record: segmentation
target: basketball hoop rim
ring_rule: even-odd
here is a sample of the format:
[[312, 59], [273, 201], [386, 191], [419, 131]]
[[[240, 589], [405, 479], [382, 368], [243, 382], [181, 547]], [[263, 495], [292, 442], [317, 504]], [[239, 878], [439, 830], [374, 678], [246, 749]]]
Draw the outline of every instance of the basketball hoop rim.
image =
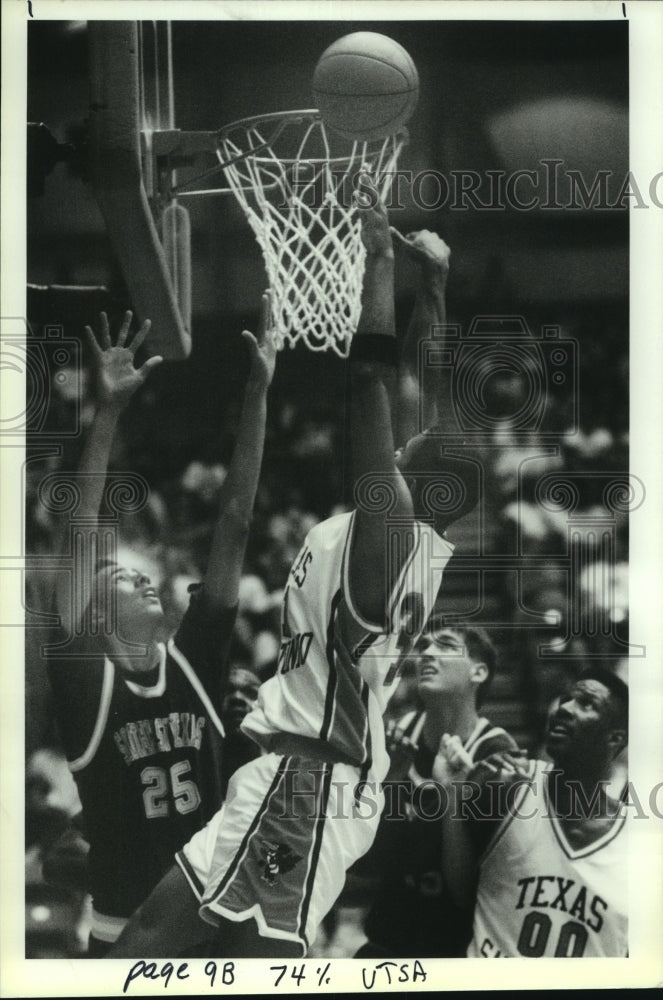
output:
[[[217, 133], [217, 142], [222, 143], [235, 129], [247, 131], [254, 126], [265, 123], [282, 121], [285, 127], [291, 120], [295, 123], [304, 123], [308, 120], [309, 125], [320, 125], [326, 137], [328, 128], [318, 108], [296, 109], [244, 117], [222, 127]], [[358, 159], [357, 147], [365, 147], [365, 153], [379, 152], [389, 138], [407, 140], [408, 130], [402, 125], [397, 131], [380, 139], [368, 140], [349, 140], [352, 144], [352, 151], [345, 156], [325, 157], [306, 157], [288, 158], [276, 157], [281, 164], [288, 166], [304, 163], [315, 165], [324, 164], [336, 165], [351, 164]], [[271, 144], [273, 136], [268, 141], [254, 151], [243, 152], [237, 159], [251, 159], [258, 164], [268, 164], [274, 162], [274, 157], [264, 157], [259, 155], [265, 147]], [[342, 135], [331, 129], [333, 135]]]
[[217, 135], [222, 138], [226, 133], [233, 129], [242, 127], [246, 128], [259, 123], [292, 118], [308, 118], [322, 122], [322, 117], [319, 109], [293, 109], [284, 111], [280, 111], [248, 116], [238, 119], [219, 129]]
[[[379, 188], [386, 189], [400, 153], [410, 135], [404, 126], [376, 140], [350, 139], [330, 128], [329, 132], [345, 140], [345, 148], [335, 146], [319, 109], [297, 109], [245, 117], [230, 123], [214, 134], [219, 165], [226, 174], [230, 188], [246, 215], [263, 254], [270, 289], [278, 348], [302, 342], [313, 351], [332, 349], [341, 357], [346, 357], [361, 314], [362, 275], [366, 255], [354, 199], [346, 198], [345, 180], [355, 171], [373, 171]], [[279, 145], [290, 124], [298, 127], [287, 135], [288, 141], [295, 140], [296, 156], [292, 157], [292, 144]], [[310, 166], [311, 177], [290, 176], [298, 166]], [[279, 200], [267, 198], [266, 193], [280, 192]], [[278, 155], [278, 149], [290, 156]]]
[[[277, 156], [272, 147], [289, 124], [301, 124], [310, 129], [316, 126], [320, 129], [325, 146], [329, 146], [329, 138], [326, 125], [319, 109], [309, 108], [272, 112], [244, 117], [229, 123], [210, 135], [214, 137], [214, 148], [219, 161], [216, 167], [174, 189], [175, 195], [183, 197], [192, 197], [208, 195], [225, 195], [233, 192], [233, 186], [191, 190], [185, 190], [191, 185], [220, 171], [226, 171], [242, 161], [251, 161], [262, 172], [278, 163], [282, 170], [288, 171], [304, 164], [320, 170], [331, 169], [332, 173], [338, 173], [334, 168], [340, 168], [346, 172], [356, 163], [359, 171], [368, 158], [381, 157], [390, 141], [397, 152], [409, 142], [409, 133], [405, 125], [380, 139], [368, 140], [346, 140], [333, 129], [329, 130], [352, 144], [349, 152], [345, 156], [289, 157]], [[266, 139], [258, 134], [259, 141], [254, 148], [242, 149], [235, 140], [241, 135], [247, 136], [251, 129], [269, 123], [276, 126]], [[278, 186], [278, 178], [274, 177], [272, 181], [263, 183], [263, 190], [271, 190]], [[224, 147], [226, 140], [236, 148], [225, 160], [230, 151]], [[240, 189], [249, 192], [256, 190], [252, 186], [235, 185]], [[271, 156], [259, 155], [269, 149]]]

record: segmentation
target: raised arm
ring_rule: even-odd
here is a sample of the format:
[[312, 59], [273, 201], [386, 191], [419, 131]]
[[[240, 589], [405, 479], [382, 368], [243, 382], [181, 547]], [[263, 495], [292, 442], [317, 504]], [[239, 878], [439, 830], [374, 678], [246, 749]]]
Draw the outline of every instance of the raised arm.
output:
[[467, 910], [474, 909], [479, 873], [479, 858], [496, 832], [501, 822], [509, 813], [509, 794], [515, 781], [528, 780], [529, 774], [525, 751], [513, 744], [473, 763], [458, 735], [443, 734], [432, 769], [432, 776], [443, 788], [446, 794], [446, 805], [442, 817], [442, 875], [447, 888], [457, 907]]
[[[85, 528], [88, 558], [94, 558], [97, 530], [97, 522], [104, 491], [109, 459], [118, 419], [135, 392], [145, 381], [149, 374], [162, 360], [161, 356], [150, 357], [138, 370], [134, 365], [134, 356], [150, 331], [150, 321], [146, 320], [134, 336], [130, 335], [132, 312], [126, 311], [115, 345], [112, 344], [107, 315], [103, 311], [100, 315], [100, 330], [98, 338], [88, 325], [85, 330], [91, 348], [96, 386], [96, 409], [78, 467], [81, 498], [77, 514]], [[76, 621], [71, 623], [77, 625], [90, 598], [90, 578], [88, 574], [77, 575], [73, 580], [74, 594], [67, 574], [57, 574], [56, 597], [58, 611], [65, 621], [71, 621], [73, 597]]]
[[[415, 263], [418, 273], [415, 301], [401, 356], [398, 383], [398, 417], [397, 444], [401, 446], [418, 432], [437, 423], [441, 416], [440, 410], [444, 389], [443, 381], [447, 373], [439, 367], [421, 370], [420, 343], [432, 336], [432, 327], [446, 324], [446, 286], [449, 269], [450, 249], [436, 233], [424, 230], [404, 236], [392, 228], [395, 244]], [[424, 427], [419, 426], [421, 413]]]
[[261, 466], [265, 433], [268, 389], [274, 373], [276, 352], [271, 331], [271, 305], [269, 292], [262, 296], [262, 310], [257, 338], [248, 331], [242, 331], [251, 355], [251, 364], [232, 461], [221, 491], [220, 512], [214, 533], [204, 581], [204, 590], [208, 607], [212, 609], [231, 608], [237, 603], [239, 586]]
[[[397, 357], [393, 291], [394, 256], [386, 211], [380, 202], [375, 188], [366, 177], [361, 177], [359, 192], [363, 241], [367, 251], [362, 296], [362, 311], [350, 352], [352, 466], [357, 501], [354, 533], [349, 565], [351, 591], [354, 603], [361, 615], [376, 624], [384, 624], [386, 599], [400, 569], [398, 565], [387, 565], [387, 533], [384, 508], [371, 502], [371, 493], [376, 497], [385, 489], [394, 494], [395, 500], [389, 514], [403, 525], [413, 517], [412, 499], [406, 484], [396, 467], [390, 401], [394, 393]], [[362, 482], [369, 487], [362, 490]]]
[[471, 770], [472, 762], [457, 735], [443, 734], [433, 766], [433, 778], [441, 784], [446, 794], [446, 805], [442, 818], [442, 873], [445, 884], [455, 904], [461, 909], [468, 910], [473, 908], [476, 896], [478, 854], [469, 826], [470, 820], [463, 815], [463, 784]]

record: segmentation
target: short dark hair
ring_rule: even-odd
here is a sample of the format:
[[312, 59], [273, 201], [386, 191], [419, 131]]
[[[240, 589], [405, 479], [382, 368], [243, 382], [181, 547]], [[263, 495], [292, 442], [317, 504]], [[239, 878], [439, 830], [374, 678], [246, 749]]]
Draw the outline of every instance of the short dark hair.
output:
[[487, 678], [476, 688], [476, 707], [480, 708], [483, 703], [497, 666], [497, 650], [484, 627], [454, 624], [446, 619], [444, 615], [437, 613], [430, 618], [425, 629], [425, 633], [435, 633], [446, 629], [455, 633], [462, 637], [469, 657], [472, 661], [484, 663], [487, 669]]
[[577, 678], [577, 682], [585, 680], [596, 680], [608, 689], [611, 696], [610, 701], [614, 721], [618, 728], [625, 730], [628, 740], [629, 696], [628, 685], [614, 672], [604, 667], [598, 666], [593, 666], [584, 669]]
[[[479, 500], [479, 471], [476, 461], [446, 454], [439, 430], [433, 427], [411, 438], [406, 444], [403, 458], [399, 465], [399, 469], [405, 479], [412, 497], [415, 517], [425, 521], [433, 520], [436, 531], [441, 534], [448, 526], [473, 510]], [[430, 488], [437, 486], [437, 490]]]

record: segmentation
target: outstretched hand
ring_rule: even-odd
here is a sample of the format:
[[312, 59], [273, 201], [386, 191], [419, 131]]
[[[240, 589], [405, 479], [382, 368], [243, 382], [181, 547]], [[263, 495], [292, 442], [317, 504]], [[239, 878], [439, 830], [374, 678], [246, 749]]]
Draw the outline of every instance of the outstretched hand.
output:
[[152, 321], [146, 320], [136, 334], [130, 337], [129, 333], [132, 319], [132, 311], [127, 311], [117, 336], [116, 345], [112, 344], [107, 313], [100, 312], [100, 331], [98, 339], [90, 326], [86, 326], [85, 331], [93, 354], [97, 380], [97, 395], [100, 404], [121, 410], [126, 406], [137, 388], [143, 384], [152, 370], [162, 362], [163, 358], [159, 355], [151, 357], [139, 368], [134, 367], [134, 356], [150, 331]]
[[267, 290], [262, 296], [261, 314], [257, 336], [247, 330], [242, 331], [242, 335], [248, 344], [251, 358], [250, 378], [266, 388], [270, 385], [274, 374], [276, 361], [276, 349], [273, 332], [273, 321], [271, 291]]
[[437, 754], [434, 761], [432, 771], [433, 778], [441, 784], [447, 786], [456, 781], [464, 781], [472, 768], [472, 759], [464, 748], [459, 736], [445, 733], [441, 739]]
[[385, 257], [393, 258], [393, 248], [386, 208], [382, 202], [378, 191], [372, 178], [367, 174], [361, 174], [358, 178], [355, 196], [355, 202], [360, 211], [362, 241], [368, 254]]
[[473, 766], [470, 776], [471, 780], [481, 784], [486, 781], [505, 781], [514, 778], [529, 778], [529, 769], [530, 763], [525, 749], [515, 747], [510, 750], [498, 751], [479, 761]]
[[391, 226], [390, 231], [395, 245], [403, 250], [411, 259], [425, 270], [430, 271], [436, 271], [444, 275], [448, 274], [451, 254], [450, 248], [439, 235], [431, 231], [425, 230], [412, 232], [405, 236]]

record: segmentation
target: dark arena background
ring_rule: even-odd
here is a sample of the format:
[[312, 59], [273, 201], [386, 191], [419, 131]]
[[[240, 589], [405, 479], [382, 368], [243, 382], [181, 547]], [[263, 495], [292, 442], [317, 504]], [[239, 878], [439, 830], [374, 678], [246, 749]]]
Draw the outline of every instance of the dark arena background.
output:
[[[318, 57], [338, 36], [361, 29], [384, 32], [406, 47], [420, 73], [420, 96], [399, 167], [420, 181], [403, 185], [389, 221], [403, 233], [426, 228], [441, 234], [452, 250], [447, 317], [466, 336], [478, 316], [508, 337], [523, 322], [543, 351], [543, 402], [529, 426], [513, 426], [531, 387], [524, 372], [496, 369], [481, 385], [481, 420], [468, 430], [467, 443], [483, 470], [481, 507], [449, 530], [456, 550], [438, 602], [446, 614], [487, 626], [501, 658], [484, 710], [536, 757], [550, 705], [568, 680], [597, 660], [626, 678], [629, 619], [626, 584], [629, 505], [637, 503], [637, 485], [629, 480], [629, 259], [628, 134], [629, 104], [628, 23], [372, 21], [174, 22], [172, 30], [176, 126], [209, 131], [248, 115], [313, 106], [309, 86]], [[149, 502], [120, 523], [121, 544], [139, 556], [160, 588], [173, 625], [183, 613], [188, 587], [204, 570], [220, 488], [232, 451], [248, 364], [242, 329], [254, 329], [265, 276], [260, 252], [242, 211], [231, 195], [187, 200], [192, 222], [192, 353], [186, 361], [166, 361], [133, 400], [117, 434], [111, 468], [136, 472], [150, 484]], [[54, 552], [58, 518], [40, 502], [39, 484], [47, 474], [75, 464], [92, 405], [83, 327], [105, 308], [114, 324], [131, 302], [89, 182], [85, 150], [89, 97], [86, 22], [33, 21], [28, 30], [28, 121], [48, 128], [34, 132], [28, 146], [27, 313], [31, 336], [43, 343], [48, 330], [77, 347], [64, 365], [48, 356], [49, 399], [37, 432], [28, 435], [26, 553], [35, 565]], [[331, 353], [314, 354], [300, 347], [280, 353], [270, 395], [264, 461], [249, 543], [230, 662], [268, 678], [275, 669], [279, 646], [279, 601], [290, 566], [309, 527], [349, 503], [345, 362]], [[79, 955], [88, 920], [85, 897], [50, 888], [41, 877], [41, 854], [76, 808], [75, 792], [60, 750], [42, 653], [53, 578], [39, 568], [26, 573], [27, 957]], [[312, 955], [350, 957], [361, 942], [365, 899], [357, 888], [345, 894], [321, 929]], [[397, 326], [403, 335], [414, 297], [413, 265], [397, 258]], [[386, 721], [416, 702], [411, 677], [406, 670]], [[568, 362], [559, 381], [554, 348], [564, 344]], [[508, 191], [497, 183], [521, 171]]]

